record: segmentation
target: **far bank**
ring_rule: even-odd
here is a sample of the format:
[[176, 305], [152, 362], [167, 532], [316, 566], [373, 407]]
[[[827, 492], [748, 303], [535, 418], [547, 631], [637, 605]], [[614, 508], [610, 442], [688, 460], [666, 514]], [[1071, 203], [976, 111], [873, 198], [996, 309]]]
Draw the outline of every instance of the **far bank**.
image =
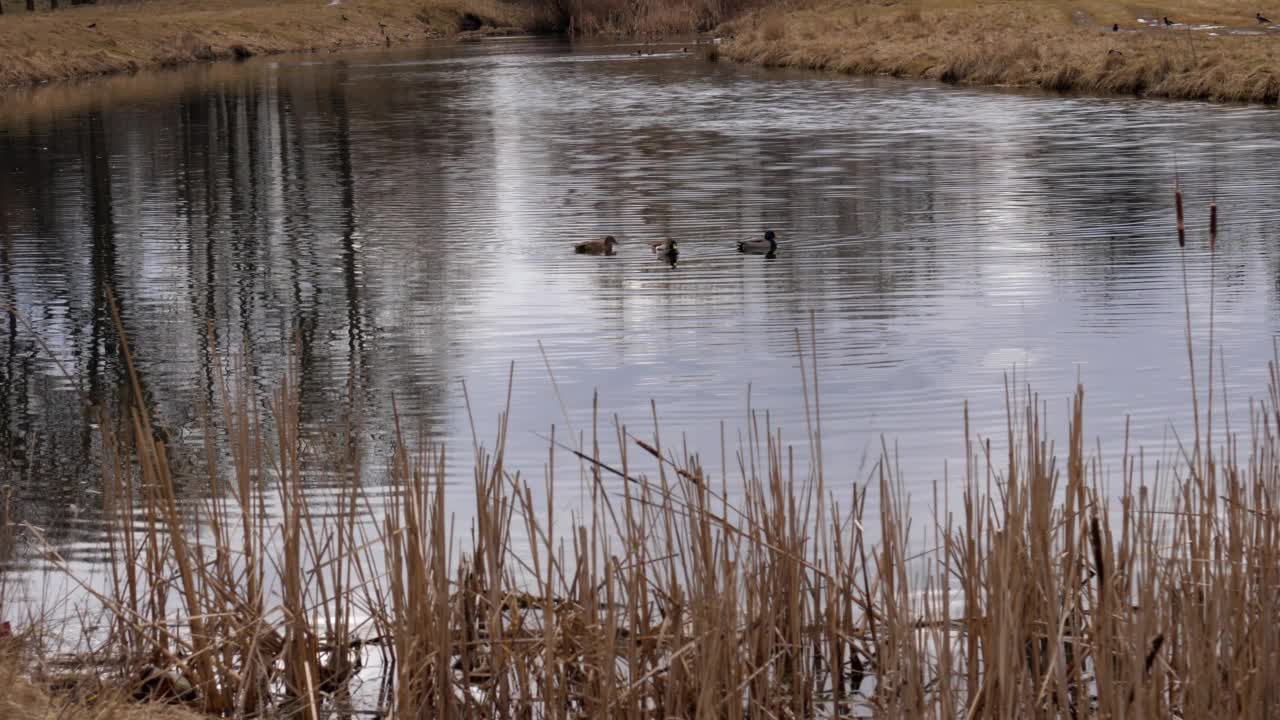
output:
[[706, 31], [741, 13], [759, 0], [597, 0], [271, 0], [102, 0], [107, 4], [71, 6], [66, 0], [34, 0], [34, 12], [15, 0], [0, 0], [0, 87], [17, 87], [195, 63], [289, 52], [333, 53], [358, 48], [415, 44], [431, 38], [524, 34], [613, 35], [652, 41], [666, 35]]
[[402, 44], [467, 32], [484, 33], [529, 28], [535, 19], [525, 7], [502, 0], [280, 0], [268, 3], [245, 0], [153, 0], [124, 4], [69, 7], [23, 14], [10, 0], [0, 21], [0, 86], [22, 86], [202, 62], [287, 52], [336, 52], [352, 48]]
[[646, 41], [677, 34], [714, 32], [723, 39], [709, 54], [747, 63], [930, 79], [969, 85], [1034, 87], [1056, 92], [1275, 104], [1280, 98], [1280, 23], [1280, 2], [1260, 8], [1239, 0], [1213, 4], [1200, 0], [1178, 0], [1167, 5], [1134, 7], [1096, 0], [1022, 0], [1018, 2], [941, 0], [798, 0], [782, 5], [756, 0], [375, 0], [278, 0], [269, 4], [247, 0], [149, 0], [48, 9], [44, 0], [30, 13], [13, 0], [2, 1], [6, 13], [0, 17], [0, 87], [15, 87], [283, 52], [339, 53], [350, 49], [413, 44], [427, 39], [518, 33], [545, 33], [624, 36]]
[[744, 14], [721, 29], [731, 37], [717, 52], [738, 62], [932, 79], [959, 84], [1034, 87], [1056, 92], [1274, 104], [1280, 99], [1280, 23], [1280, 3], [1249, 4], [1234, 0], [1218, 3], [1185, 0], [1143, 7], [1101, 1], [1026, 0], [1022, 2], [927, 0], [900, 3], [859, 0], [812, 0], [784, 8], [766, 8]]

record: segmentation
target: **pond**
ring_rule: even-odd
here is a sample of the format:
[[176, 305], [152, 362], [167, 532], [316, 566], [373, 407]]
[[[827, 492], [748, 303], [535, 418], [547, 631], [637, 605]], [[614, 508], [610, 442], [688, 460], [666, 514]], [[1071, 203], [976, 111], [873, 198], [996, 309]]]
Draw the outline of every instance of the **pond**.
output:
[[[1119, 99], [1081, 99], [714, 64], [675, 45], [637, 58], [634, 46], [515, 39], [338, 56], [270, 58], [6, 96], [0, 114], [0, 304], [15, 307], [0, 336], [0, 479], [11, 488], [15, 518], [39, 526], [68, 557], [93, 560], [97, 535], [96, 408], [116, 409], [128, 388], [107, 294], [113, 292], [154, 416], [175, 446], [199, 451], [206, 408], [217, 403], [216, 368], [247, 362], [264, 403], [294, 357], [304, 427], [355, 427], [375, 486], [390, 445], [393, 417], [450, 447], [459, 512], [471, 503], [469, 399], [481, 441], [491, 444], [513, 374], [507, 465], [542, 479], [552, 424], [564, 441], [590, 431], [593, 393], [598, 392], [605, 459], [618, 457], [614, 416], [642, 437], [652, 434], [654, 410], [668, 447], [685, 442], [719, 478], [724, 436], [730, 488], [738, 472], [734, 455], [752, 407], [804, 455], [807, 445], [797, 336], [807, 349], [814, 320], [828, 484], [864, 483], [883, 447], [897, 454], [907, 492], [923, 498], [962, 461], [965, 401], [976, 430], [1003, 437], [1006, 375], [1039, 391], [1061, 445], [1066, 442], [1067, 401], [1079, 379], [1087, 388], [1086, 434], [1105, 454], [1118, 449], [1130, 414], [1133, 440], [1167, 456], [1191, 420], [1184, 292], [1190, 302], [1202, 376], [1211, 282], [1226, 391], [1243, 426], [1246, 398], [1263, 394], [1280, 318], [1280, 115], [1273, 109]], [[557, 507], [580, 507], [579, 470], [557, 465]], [[1175, 178], [1185, 192], [1189, 232], [1184, 271], [1173, 212]], [[575, 255], [572, 243], [609, 234], [621, 241], [612, 257]], [[738, 254], [735, 243], [777, 232], [776, 258]], [[655, 259], [646, 242], [670, 236], [680, 243], [675, 267]], [[1219, 204], [1221, 234], [1215, 258], [1207, 251], [1210, 200]]]

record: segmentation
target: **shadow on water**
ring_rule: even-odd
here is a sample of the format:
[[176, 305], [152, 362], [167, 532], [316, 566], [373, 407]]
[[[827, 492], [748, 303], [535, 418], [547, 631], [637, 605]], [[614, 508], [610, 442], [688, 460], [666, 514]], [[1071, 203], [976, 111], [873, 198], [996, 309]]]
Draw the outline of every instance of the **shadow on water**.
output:
[[[718, 445], [720, 419], [740, 424], [748, 398], [798, 433], [793, 329], [818, 312], [826, 434], [843, 439], [829, 460], [859, 480], [859, 461], [883, 434], [899, 440], [909, 478], [928, 484], [955, 451], [961, 402], [970, 399], [976, 424], [1000, 427], [1002, 373], [1015, 364], [1050, 397], [1065, 397], [1083, 372], [1098, 433], [1119, 429], [1125, 412], [1157, 443], [1165, 422], [1188, 413], [1182, 390], [1182, 286], [1169, 221], [1175, 163], [1194, 216], [1216, 195], [1226, 227], [1218, 264], [1219, 320], [1235, 386], [1257, 389], [1276, 329], [1280, 258], [1273, 238], [1280, 180], [1274, 111], [1186, 104], [1037, 97], [706, 64], [678, 55], [632, 58], [623, 49], [509, 41], [352, 56], [340, 60], [270, 59], [206, 71], [132, 78], [117, 100], [0, 119], [0, 298], [38, 327], [49, 352], [13, 316], [6, 317], [0, 376], [0, 456], [23, 515], [72, 552], [91, 552], [96, 510], [93, 417], [115, 417], [127, 387], [106, 295], [115, 293], [156, 422], [178, 455], [199, 452], [202, 422], [217, 398], [219, 370], [249, 363], [261, 402], [294, 356], [304, 425], [358, 427], [356, 452], [375, 483], [387, 448], [393, 400], [408, 424], [459, 449], [471, 446], [459, 380], [466, 379], [480, 418], [503, 402], [508, 362], [517, 363], [510, 465], [540, 469], [546, 446], [529, 432], [563, 420], [536, 342], [543, 341], [574, 423], [585, 426], [593, 388], [626, 422], [647, 423], [652, 397], [666, 425], [687, 433], [691, 448]], [[624, 240], [617, 258], [575, 257], [569, 243], [610, 233]], [[770, 229], [780, 234], [776, 260], [737, 255], [733, 245]], [[655, 262], [644, 241], [668, 236], [681, 242], [677, 269]], [[1192, 277], [1193, 300], [1206, 296], [1207, 273]]]

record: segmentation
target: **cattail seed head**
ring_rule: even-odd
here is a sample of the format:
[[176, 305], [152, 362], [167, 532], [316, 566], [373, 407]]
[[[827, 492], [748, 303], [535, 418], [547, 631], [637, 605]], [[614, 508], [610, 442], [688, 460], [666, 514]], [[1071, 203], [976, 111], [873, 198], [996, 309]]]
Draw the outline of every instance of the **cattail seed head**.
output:
[[1180, 247], [1185, 247], [1185, 229], [1183, 203], [1183, 197], [1180, 189], [1176, 189], [1175, 192], [1178, 239]]
[[1215, 249], [1217, 232], [1217, 209], [1216, 202], [1211, 202], [1210, 209], [1210, 248], [1211, 250]]

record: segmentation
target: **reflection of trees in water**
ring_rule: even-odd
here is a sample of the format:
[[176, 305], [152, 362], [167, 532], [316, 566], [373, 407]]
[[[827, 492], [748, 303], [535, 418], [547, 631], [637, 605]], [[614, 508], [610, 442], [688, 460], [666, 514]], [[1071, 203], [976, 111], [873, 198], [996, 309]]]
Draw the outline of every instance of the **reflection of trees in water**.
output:
[[258, 163], [260, 139], [265, 126], [257, 112], [260, 89], [255, 86], [236, 85], [219, 93], [219, 107], [225, 132], [225, 144], [221, 154], [226, 158], [229, 216], [227, 246], [234, 270], [228, 274], [226, 285], [235, 287], [234, 311], [239, 323], [239, 331], [249, 366], [256, 366], [257, 349], [255, 341], [261, 321], [259, 303], [259, 280], [262, 269], [270, 266], [269, 244], [266, 237], [267, 229], [259, 213], [260, 188], [264, 168]]
[[[262, 83], [252, 78], [189, 91], [176, 103], [136, 111], [100, 108], [62, 119], [43, 132], [0, 132], [0, 158], [17, 172], [0, 176], [0, 302], [19, 305], [43, 331], [50, 312], [66, 307], [67, 322], [51, 324], [49, 345], [80, 381], [93, 404], [113, 414], [128, 398], [119, 340], [105, 299], [110, 289], [117, 297], [150, 406], [176, 446], [193, 437], [202, 414], [194, 409], [215, 402], [214, 378], [242, 352], [255, 370], [260, 401], [280, 376], [290, 350], [296, 348], [306, 421], [320, 424], [341, 417], [381, 425], [389, 412], [388, 391], [396, 389], [402, 413], [435, 415], [447, 344], [449, 313], [440, 311], [453, 260], [447, 250], [418, 242], [413, 229], [367, 217], [363, 207], [378, 208], [382, 198], [361, 188], [362, 175], [414, 191], [435, 159], [387, 164], [378, 143], [417, 143], [424, 127], [363, 125], [354, 117], [361, 95], [384, 96], [384, 88], [362, 86], [340, 68]], [[61, 541], [71, 503], [82, 507], [81, 520], [93, 521], [95, 474], [86, 462], [97, 442], [78, 393], [57, 380], [54, 366], [20, 324], [6, 315], [0, 357], [0, 455], [17, 487], [23, 517], [43, 524]], [[433, 318], [423, 329], [440, 348], [389, 356], [380, 371], [370, 351], [379, 331], [370, 318], [403, 314]], [[369, 289], [405, 267], [429, 268], [432, 275], [401, 280], [413, 293]], [[444, 197], [443, 177], [435, 177], [431, 197]], [[365, 256], [370, 245], [380, 252], [374, 264]], [[347, 394], [346, 379], [355, 382], [356, 394]]]
[[110, 298], [114, 297], [123, 318], [131, 299], [121, 295], [116, 279], [117, 254], [116, 233], [112, 205], [112, 185], [109, 143], [100, 110], [94, 109], [78, 124], [82, 141], [83, 171], [89, 195], [90, 267], [90, 332], [88, 342], [88, 359], [84, 368], [90, 398], [105, 398], [109, 389], [118, 386], [122, 378], [115, 360], [118, 353], [118, 335], [110, 309]]
[[[216, 308], [214, 268], [214, 249], [211, 239], [212, 212], [200, 218], [196, 210], [204, 200], [206, 209], [211, 205], [206, 201], [212, 193], [212, 154], [207, 142], [209, 106], [204, 96], [182, 98], [178, 103], [175, 121], [175, 141], [179, 149], [175, 193], [185, 235], [185, 263], [190, 270], [183, 279], [188, 306], [198, 347], [194, 348], [199, 358], [203, 403], [211, 409], [215, 402], [215, 362], [221, 343]], [[203, 227], [203, 243], [199, 240]], [[203, 260], [203, 278], [200, 268]]]
[[[0, 178], [0, 305], [17, 309], [60, 357], [73, 378], [70, 382], [49, 359], [48, 353], [24, 322], [4, 311], [4, 349], [0, 372], [0, 481], [12, 484], [21, 517], [45, 528], [51, 538], [67, 539], [69, 507], [92, 501], [80, 481], [91, 472], [87, 461], [96, 440], [87, 423], [94, 417], [74, 386], [90, 386], [112, 403], [118, 387], [107, 378], [118, 362], [118, 345], [105, 302], [98, 313], [91, 310], [114, 284], [115, 248], [104, 128], [101, 114], [95, 110], [51, 125], [29, 125], [26, 134], [0, 133], [0, 156], [7, 171]], [[45, 486], [47, 478], [73, 480]]]
[[[275, 90], [278, 119], [281, 206], [284, 251], [288, 265], [288, 292], [293, 312], [292, 335], [287, 340], [294, 347], [300, 367], [309, 368], [316, 362], [316, 337], [320, 323], [318, 293], [319, 284], [307, 275], [316, 265], [315, 234], [309, 230], [312, 196], [308, 182], [309, 175], [304, 141], [302, 120], [295, 104], [295, 94], [277, 86]], [[300, 385], [300, 393], [306, 395], [313, 391], [306, 383], [309, 376], [304, 373]]]
[[[18, 315], [6, 312], [8, 308], [17, 306], [17, 298], [12, 269], [14, 261], [14, 242], [3, 221], [9, 216], [8, 193], [0, 191], [0, 312], [4, 330], [3, 358], [0, 362], [0, 485], [10, 485], [14, 466], [22, 467], [25, 463], [27, 451], [25, 425], [30, 415], [28, 382], [30, 365], [25, 354], [20, 352], [23, 342], [19, 335]], [[5, 153], [0, 159], [4, 167], [11, 167], [11, 153]], [[0, 561], [8, 559], [0, 556]]]
[[334, 132], [337, 160], [338, 184], [340, 189], [342, 242], [341, 262], [347, 321], [346, 331], [348, 354], [347, 362], [352, 381], [359, 388], [366, 389], [370, 379], [366, 358], [367, 350], [361, 293], [361, 250], [358, 246], [355, 199], [356, 191], [352, 157], [350, 112], [345, 94], [348, 80], [345, 63], [340, 68], [332, 97], [333, 116], [337, 119]]

